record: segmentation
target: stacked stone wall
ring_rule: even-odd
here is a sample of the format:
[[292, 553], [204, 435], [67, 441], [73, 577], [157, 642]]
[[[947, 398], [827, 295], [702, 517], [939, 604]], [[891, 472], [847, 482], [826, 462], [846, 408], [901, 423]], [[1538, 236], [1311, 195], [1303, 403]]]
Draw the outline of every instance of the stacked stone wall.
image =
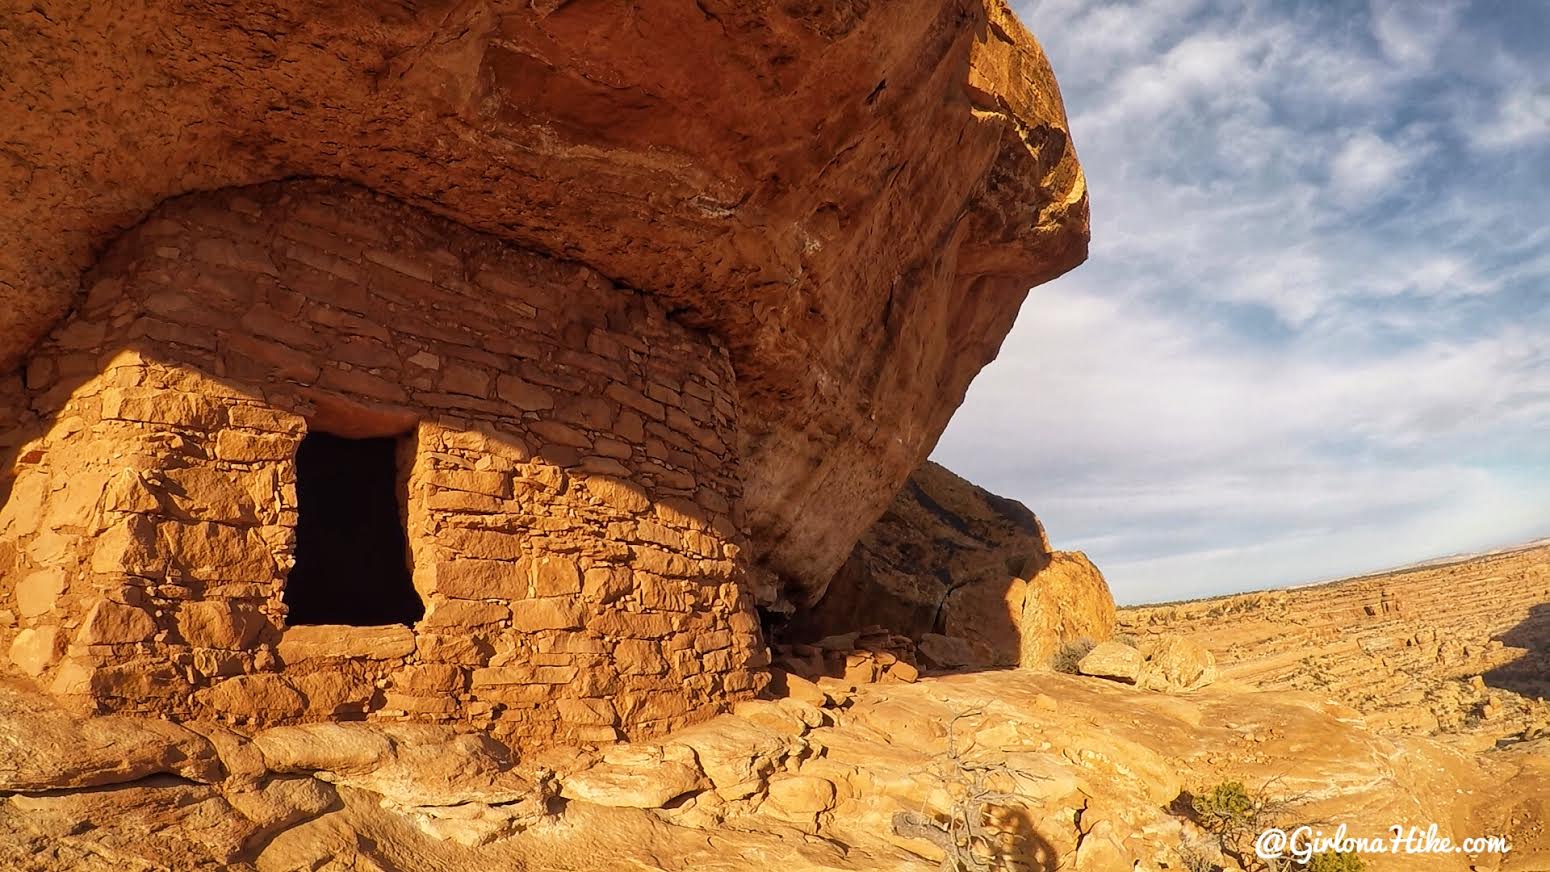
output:
[[[767, 656], [745, 587], [734, 376], [720, 342], [676, 323], [647, 296], [617, 287], [587, 268], [533, 255], [362, 189], [324, 182], [290, 182], [178, 199], [118, 240], [92, 271], [83, 303], [31, 356], [21, 381], [0, 386], [21, 427], [0, 438], [9, 471], [0, 495], [0, 652], [10, 653], [10, 668], [94, 709], [261, 722], [342, 718], [407, 719], [468, 723], [519, 743], [610, 739], [666, 731], [758, 690]], [[401, 483], [414, 584], [427, 610], [413, 627], [288, 626], [283, 597], [297, 530], [295, 449], [310, 428], [347, 436], [403, 436]]]

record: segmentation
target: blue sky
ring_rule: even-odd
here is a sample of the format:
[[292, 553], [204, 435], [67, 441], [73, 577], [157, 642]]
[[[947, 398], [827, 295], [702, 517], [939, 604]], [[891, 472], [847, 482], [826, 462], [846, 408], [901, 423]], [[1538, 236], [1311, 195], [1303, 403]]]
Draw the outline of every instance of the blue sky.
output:
[[1055, 66], [1089, 186], [1093, 217], [1091, 259], [1069, 275], [1033, 290], [998, 359], [982, 373], [932, 456], [952, 469], [1037, 511], [1058, 548], [1085, 550], [1104, 571], [1121, 603], [1175, 599], [1331, 578], [1445, 554], [1550, 536], [1550, 45], [1550, 2], [1263, 2], [1034, 0], [1016, 6]]

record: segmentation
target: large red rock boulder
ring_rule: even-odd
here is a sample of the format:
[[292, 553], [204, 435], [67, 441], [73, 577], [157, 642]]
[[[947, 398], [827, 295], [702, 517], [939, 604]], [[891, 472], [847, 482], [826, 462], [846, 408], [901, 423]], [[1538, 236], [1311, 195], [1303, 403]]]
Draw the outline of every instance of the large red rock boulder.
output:
[[1063, 644], [1081, 639], [1100, 641], [1112, 637], [1117, 614], [1105, 579], [1082, 552], [1053, 552], [1038, 518], [1018, 501], [997, 496], [928, 461], [912, 475], [884, 516], [867, 531], [829, 587], [825, 597], [786, 626], [785, 635], [796, 640], [832, 637], [874, 624], [924, 643], [924, 648], [940, 649], [944, 636], [962, 643], [947, 660], [926, 653], [926, 659], [942, 666], [979, 665], [1043, 667]]

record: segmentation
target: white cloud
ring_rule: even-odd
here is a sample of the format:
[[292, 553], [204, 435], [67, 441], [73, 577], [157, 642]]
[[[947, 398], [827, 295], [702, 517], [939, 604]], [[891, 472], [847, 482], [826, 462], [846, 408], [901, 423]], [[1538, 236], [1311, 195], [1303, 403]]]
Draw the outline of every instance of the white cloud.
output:
[[1149, 55], [1163, 38], [1184, 28], [1188, 19], [1204, 5], [1205, 0], [1156, 0], [1142, 4], [1093, 2], [1089, 0], [1037, 0], [1019, 11], [1023, 20], [1041, 41], [1058, 41], [1064, 51], [1079, 53], [1087, 61], [1076, 73], [1095, 80], [1107, 78], [1118, 68], [1140, 57]]
[[1387, 58], [1397, 64], [1411, 68], [1420, 68], [1430, 65], [1443, 41], [1452, 32], [1463, 4], [1436, 0], [1417, 2], [1410, 0], [1375, 0], [1370, 5], [1373, 34]]
[[1356, 200], [1365, 200], [1389, 190], [1411, 164], [1412, 158], [1402, 149], [1370, 131], [1363, 131], [1349, 137], [1335, 154], [1330, 164], [1330, 181], [1340, 193]]
[[1025, 502], [1042, 516], [1058, 547], [1087, 548], [1123, 599], [1157, 598], [1326, 577], [1550, 531], [1550, 279], [1550, 182], [1534, 147], [1543, 139], [1540, 84], [1547, 57], [1515, 54], [1485, 22], [1492, 10], [1393, 2], [1373, 3], [1368, 19], [1335, 5], [1181, 0], [1159, 3], [1046, 0], [1023, 13], [1055, 63], [1092, 194], [1093, 240], [1089, 264], [1034, 292], [999, 358], [977, 381], [934, 456], [973, 481]]
[[[1149, 585], [1203, 584], [1195, 593], [1309, 579], [1466, 548], [1526, 528], [1550, 506], [1543, 486], [1471, 467], [1465, 460], [1480, 442], [1516, 432], [1525, 442], [1550, 433], [1550, 364], [1535, 332], [1515, 327], [1468, 342], [1438, 340], [1395, 355], [1351, 356], [1316, 342], [1293, 348], [1243, 348], [1216, 327], [1128, 306], [1074, 275], [1034, 291], [998, 365], [982, 375], [935, 455], [953, 470], [1026, 501], [1045, 521], [1059, 547], [1089, 549], [1121, 595], [1135, 599]], [[1261, 552], [1281, 555], [1274, 561], [1254, 563], [1248, 557]], [[1162, 572], [1167, 567], [1191, 567], [1180, 576]]]
[[1513, 89], [1505, 93], [1496, 109], [1495, 116], [1473, 129], [1473, 142], [1479, 147], [1487, 149], [1501, 149], [1531, 145], [1542, 146], [1550, 144], [1550, 87], [1541, 86], [1536, 89], [1525, 87]]

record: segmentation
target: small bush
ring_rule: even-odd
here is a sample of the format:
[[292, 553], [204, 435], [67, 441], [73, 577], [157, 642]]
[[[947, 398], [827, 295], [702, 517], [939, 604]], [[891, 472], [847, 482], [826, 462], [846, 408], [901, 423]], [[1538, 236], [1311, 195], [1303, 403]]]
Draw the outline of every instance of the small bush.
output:
[[1077, 674], [1077, 665], [1097, 644], [1089, 638], [1080, 638], [1066, 643], [1051, 657], [1050, 668], [1057, 672], [1069, 674]]
[[1223, 782], [1193, 795], [1189, 801], [1197, 823], [1214, 837], [1222, 853], [1234, 858], [1245, 869], [1279, 872], [1291, 868], [1291, 860], [1287, 858], [1261, 860], [1254, 855], [1253, 842], [1264, 829], [1285, 820], [1288, 810], [1296, 800], [1275, 796], [1270, 789], [1274, 781], [1259, 790], [1251, 790], [1240, 781], [1232, 780]]
[[1201, 825], [1210, 832], [1221, 834], [1239, 831], [1253, 823], [1259, 802], [1250, 793], [1241, 781], [1223, 781], [1206, 792], [1195, 796], [1192, 801], [1192, 807], [1200, 819]]
[[1332, 851], [1318, 854], [1311, 857], [1305, 868], [1306, 872], [1365, 872], [1366, 867], [1359, 855], [1354, 852], [1345, 853]]
[[1140, 640], [1137, 636], [1127, 633], [1120, 633], [1113, 636], [1112, 641], [1119, 643], [1132, 648], [1140, 648]]

